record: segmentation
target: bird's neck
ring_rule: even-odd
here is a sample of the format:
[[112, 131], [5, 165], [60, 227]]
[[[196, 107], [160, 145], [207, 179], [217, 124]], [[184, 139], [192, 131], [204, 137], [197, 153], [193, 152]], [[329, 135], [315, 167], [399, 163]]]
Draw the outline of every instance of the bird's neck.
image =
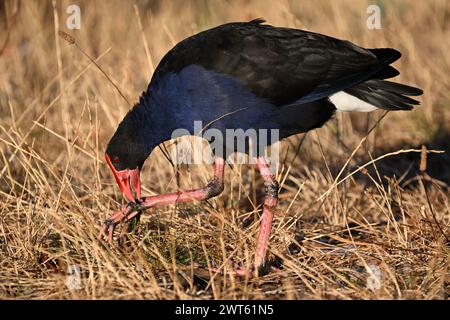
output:
[[140, 144], [146, 149], [145, 152], [149, 155], [154, 148], [161, 143], [171, 138], [172, 130], [166, 118], [160, 105], [153, 100], [150, 94], [146, 93], [141, 96], [139, 101], [127, 115], [124, 121], [129, 121], [135, 133], [136, 143]]

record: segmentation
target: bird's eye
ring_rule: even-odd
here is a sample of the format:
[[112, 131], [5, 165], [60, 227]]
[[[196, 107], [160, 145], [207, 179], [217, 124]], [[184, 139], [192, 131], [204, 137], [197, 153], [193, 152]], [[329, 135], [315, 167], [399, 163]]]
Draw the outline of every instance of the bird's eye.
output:
[[118, 156], [114, 156], [113, 158], [113, 162], [115, 163], [119, 163], [120, 160]]

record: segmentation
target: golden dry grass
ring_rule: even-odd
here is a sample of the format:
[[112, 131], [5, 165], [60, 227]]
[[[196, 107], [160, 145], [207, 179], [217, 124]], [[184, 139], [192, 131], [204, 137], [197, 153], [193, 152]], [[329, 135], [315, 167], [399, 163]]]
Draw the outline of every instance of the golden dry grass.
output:
[[[25, 1], [5, 0], [1, 7], [0, 59], [0, 299], [53, 299], [62, 298], [99, 299], [176, 299], [242, 299], [448, 299], [449, 293], [449, 225], [448, 184], [450, 180], [450, 163], [448, 153], [450, 121], [450, 52], [449, 2], [445, 0], [425, 1], [378, 1], [382, 8], [382, 30], [366, 29], [366, 1], [142, 1], [137, 1], [136, 10], [130, 1], [81, 1], [82, 29], [73, 31], [65, 30], [66, 8], [72, 1]], [[206, 270], [209, 264], [219, 265], [229, 260], [241, 265], [250, 265], [257, 232], [262, 195], [261, 180], [254, 168], [243, 165], [227, 169], [225, 193], [209, 202], [160, 208], [147, 211], [141, 218], [141, 224], [125, 247], [110, 246], [96, 240], [100, 224], [124, 200], [103, 160], [103, 152], [118, 123], [130, 107], [97, 68], [78, 50], [57, 36], [58, 29], [68, 31], [120, 88], [128, 101], [135, 101], [145, 88], [158, 61], [178, 41], [196, 32], [225, 22], [251, 19], [263, 16], [270, 24], [301, 28], [344, 38], [366, 47], [395, 47], [403, 53], [403, 58], [394, 65], [402, 72], [397, 81], [420, 86], [425, 91], [421, 107], [411, 112], [389, 113], [362, 144], [367, 131], [383, 113], [361, 115], [339, 114], [321, 129], [308, 133], [298, 155], [296, 151], [303, 136], [291, 137], [282, 144], [282, 163], [277, 174], [281, 183], [280, 200], [270, 246], [270, 256], [283, 264], [283, 271], [250, 280], [218, 275], [211, 280]], [[211, 166], [192, 166], [179, 168], [179, 187], [175, 172], [157, 148], [147, 161], [143, 175], [146, 195], [202, 185], [211, 175]], [[68, 266], [80, 267], [82, 284], [79, 290], [71, 290], [66, 286]], [[426, 174], [420, 179], [420, 151], [421, 144], [444, 153], [428, 153]], [[381, 288], [372, 290], [366, 286], [372, 271], [381, 275]], [[357, 172], [367, 162], [390, 153], [396, 153], [371, 163]], [[348, 176], [346, 180], [334, 187], [333, 182]]]

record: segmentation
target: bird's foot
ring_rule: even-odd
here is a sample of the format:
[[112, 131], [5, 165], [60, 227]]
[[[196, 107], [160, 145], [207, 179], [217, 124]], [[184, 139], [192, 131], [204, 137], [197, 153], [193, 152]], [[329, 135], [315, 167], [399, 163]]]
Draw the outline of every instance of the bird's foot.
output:
[[[278, 268], [272, 265], [268, 264], [263, 264], [265, 265], [261, 265], [257, 268], [253, 267], [249, 268], [240, 268], [232, 269], [231, 271], [227, 271], [228, 274], [232, 274], [235, 277], [247, 278], [249, 279], [266, 275], [271, 272], [280, 272], [282, 271]], [[217, 274], [224, 274], [223, 269], [224, 268], [211, 268], [211, 271]]]
[[225, 275], [226, 274], [230, 274], [234, 276], [235, 277], [249, 278], [250, 279], [257, 276], [253, 269], [254, 268], [240, 268], [231, 270], [224, 273], [222, 268], [214, 268], [214, 267], [210, 269], [212, 272], [217, 274], [221, 274]]
[[122, 244], [130, 222], [134, 218], [140, 214], [145, 208], [141, 202], [131, 202], [126, 205], [122, 206], [120, 210], [116, 212], [109, 218], [105, 220], [101, 228], [98, 238], [101, 239], [105, 236], [109, 244], [112, 244], [113, 240], [113, 234], [118, 224], [123, 223], [124, 224], [119, 237], [119, 244]]

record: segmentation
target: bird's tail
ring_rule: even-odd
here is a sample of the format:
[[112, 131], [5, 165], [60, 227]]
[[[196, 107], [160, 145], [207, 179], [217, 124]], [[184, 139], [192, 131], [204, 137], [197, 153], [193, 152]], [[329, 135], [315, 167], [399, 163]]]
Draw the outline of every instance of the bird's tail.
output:
[[383, 77], [377, 77], [359, 84], [351, 88], [345, 90], [345, 92], [377, 108], [388, 110], [411, 110], [415, 106], [421, 104], [416, 100], [409, 97], [410, 96], [419, 96], [424, 93], [421, 89], [406, 85], [384, 80], [382, 80], [385, 75], [387, 79], [389, 75], [395, 74], [394, 68], [390, 67], [385, 69], [386, 74], [382, 74]]

